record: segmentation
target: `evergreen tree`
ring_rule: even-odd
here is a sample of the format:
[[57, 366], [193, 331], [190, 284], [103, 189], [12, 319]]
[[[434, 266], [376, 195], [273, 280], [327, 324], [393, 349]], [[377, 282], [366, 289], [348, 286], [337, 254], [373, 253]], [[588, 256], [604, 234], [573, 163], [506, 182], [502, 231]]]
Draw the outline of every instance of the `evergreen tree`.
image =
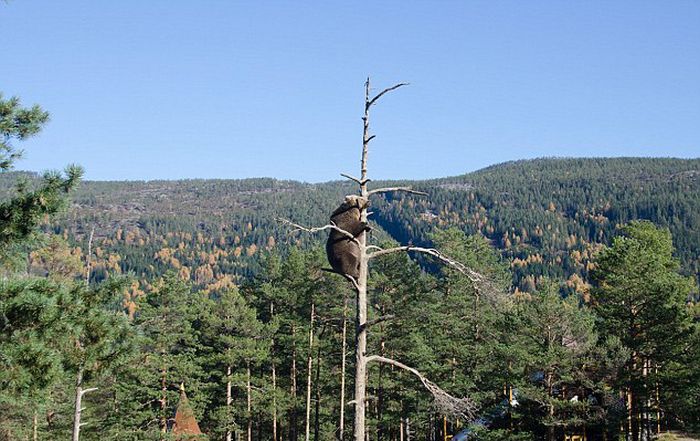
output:
[[518, 382], [522, 412], [529, 413], [527, 422], [537, 430], [543, 425], [546, 429], [546, 439], [552, 441], [560, 438], [566, 433], [586, 432], [593, 437], [596, 428], [599, 436], [604, 438], [609, 425], [615, 427], [614, 414], [606, 408], [617, 399], [606, 386], [614, 376], [615, 371], [622, 363], [627, 354], [621, 347], [617, 338], [599, 339], [594, 327], [595, 315], [574, 295], [562, 300], [557, 286], [551, 283], [544, 290], [518, 299], [515, 310], [518, 327], [518, 341], [521, 346], [519, 363], [522, 367], [522, 376]]
[[[45, 216], [56, 212], [64, 206], [66, 199], [66, 194], [75, 188], [83, 173], [79, 166], [69, 166], [65, 172], [65, 176], [56, 172], [47, 172], [38, 188], [31, 189], [27, 181], [21, 181], [16, 188], [16, 195], [12, 198], [0, 203], [0, 254], [4, 256], [13, 250], [12, 246], [28, 238]], [[36, 105], [31, 108], [23, 108], [16, 96], [5, 101], [0, 93], [0, 173], [12, 168], [15, 162], [21, 155], [21, 151], [16, 149], [12, 143], [13, 140], [23, 140], [38, 133], [48, 120], [48, 113]]]
[[[95, 395], [109, 382], [108, 376], [125, 362], [131, 354], [133, 349], [132, 329], [126, 315], [119, 309], [115, 308], [115, 300], [124, 290], [125, 280], [114, 279], [103, 282], [97, 289], [89, 289], [79, 285], [71, 292], [72, 296], [62, 298], [59, 305], [63, 312], [64, 316], [60, 324], [60, 330], [68, 341], [63, 353], [65, 371], [74, 379], [72, 441], [80, 440], [81, 425], [85, 425], [82, 415], [85, 408], [90, 409], [91, 414], [96, 414], [84, 400], [89, 392]], [[102, 422], [93, 422], [91, 426], [99, 426]]]
[[119, 374], [120, 379], [115, 385], [115, 410], [105, 425], [109, 427], [107, 432], [115, 439], [139, 440], [144, 439], [168, 439], [179, 395], [180, 385], [184, 383], [197, 418], [201, 417], [206, 398], [201, 388], [202, 382], [201, 360], [197, 359], [197, 337], [194, 327], [200, 319], [199, 297], [191, 293], [191, 288], [176, 275], [171, 273], [156, 282], [152, 291], [139, 301], [133, 322], [139, 333], [139, 352]]
[[43, 279], [32, 279], [0, 281], [0, 433], [4, 439], [17, 439], [30, 436], [33, 416], [50, 402], [48, 393], [53, 385], [60, 379], [63, 368], [62, 350], [66, 347], [62, 333], [58, 332], [63, 315], [60, 306], [60, 298], [69, 295], [70, 287]]
[[658, 414], [657, 409], [666, 407], [666, 403], [654, 403], [654, 391], [669, 362], [675, 361], [682, 353], [690, 333], [690, 318], [685, 305], [692, 287], [692, 281], [679, 274], [679, 262], [673, 255], [672, 239], [669, 230], [658, 228], [648, 221], [635, 221], [622, 228], [622, 235], [615, 238], [611, 247], [604, 249], [596, 260], [597, 267], [593, 275], [596, 285], [592, 295], [596, 311], [600, 318], [601, 333], [617, 336], [630, 354], [622, 369], [620, 380], [616, 385], [627, 393], [628, 417], [627, 430], [630, 440], [637, 441], [658, 427], [653, 421]]
[[231, 441], [235, 432], [243, 433], [247, 431], [247, 423], [252, 421], [247, 404], [249, 395], [260, 390], [261, 384], [250, 385], [251, 370], [257, 367], [267, 358], [270, 340], [268, 336], [269, 330], [257, 319], [255, 309], [253, 309], [235, 287], [223, 291], [213, 298], [204, 300], [203, 313], [200, 326], [202, 349], [202, 357], [209, 357], [205, 362], [212, 381], [208, 388], [211, 403], [209, 403], [211, 435]]

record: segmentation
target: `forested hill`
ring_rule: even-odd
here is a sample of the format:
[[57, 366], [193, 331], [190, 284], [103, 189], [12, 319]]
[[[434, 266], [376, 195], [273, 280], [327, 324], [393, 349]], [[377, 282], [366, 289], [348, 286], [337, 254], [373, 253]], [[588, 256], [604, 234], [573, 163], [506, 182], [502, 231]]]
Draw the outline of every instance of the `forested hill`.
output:
[[[646, 219], [670, 228], [686, 273], [697, 275], [700, 271], [700, 159], [603, 158], [599, 159], [542, 159], [507, 162], [461, 176], [423, 181], [392, 181], [391, 185], [411, 185], [430, 194], [426, 197], [397, 193], [373, 201], [372, 218], [379, 226], [373, 234], [380, 240], [392, 238], [400, 242], [427, 243], [432, 229], [457, 226], [470, 233], [482, 233], [501, 251], [513, 269], [517, 289], [531, 291], [543, 275], [566, 281], [565, 288], [584, 291], [590, 256], [601, 243], [608, 243], [618, 225], [633, 219]], [[284, 218], [306, 225], [322, 225], [345, 194], [355, 191], [351, 183], [341, 181], [317, 184], [268, 179], [125, 182], [84, 182], [73, 198], [73, 206], [53, 227], [86, 249], [88, 236], [94, 226], [95, 278], [102, 278], [110, 271], [133, 272], [148, 279], [172, 268], [199, 284], [217, 286], [254, 272], [256, 258], [267, 250], [284, 249], [291, 244], [306, 246], [325, 242], [325, 235], [290, 236], [286, 227], [275, 219]], [[12, 177], [5, 174], [1, 185], [6, 192]], [[388, 182], [373, 182], [375, 188]]]

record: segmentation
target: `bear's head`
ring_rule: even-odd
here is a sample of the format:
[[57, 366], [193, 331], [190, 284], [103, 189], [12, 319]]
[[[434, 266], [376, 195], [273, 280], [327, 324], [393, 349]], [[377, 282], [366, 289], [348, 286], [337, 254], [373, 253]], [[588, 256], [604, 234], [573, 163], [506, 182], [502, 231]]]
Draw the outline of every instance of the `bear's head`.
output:
[[361, 211], [369, 206], [369, 200], [360, 196], [356, 195], [349, 195], [345, 197], [345, 198], [343, 203], [332, 213], [331, 217], [336, 216], [348, 211], [356, 208]]
[[356, 195], [348, 195], [345, 197], [344, 204], [349, 208], [358, 208], [359, 210], [363, 210], [369, 206], [369, 199]]

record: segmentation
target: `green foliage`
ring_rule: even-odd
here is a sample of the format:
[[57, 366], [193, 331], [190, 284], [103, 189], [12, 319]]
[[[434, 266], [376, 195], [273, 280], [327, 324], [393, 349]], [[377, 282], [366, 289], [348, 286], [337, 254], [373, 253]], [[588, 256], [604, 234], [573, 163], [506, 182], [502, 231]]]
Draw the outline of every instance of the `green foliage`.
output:
[[5, 252], [7, 245], [21, 241], [27, 238], [34, 232], [38, 225], [44, 221], [46, 216], [54, 214], [66, 205], [66, 195], [75, 188], [81, 177], [83, 172], [79, 166], [69, 166], [65, 172], [65, 176], [56, 172], [47, 172], [43, 177], [43, 181], [37, 189], [31, 189], [26, 181], [18, 183], [16, 190], [16, 196], [11, 199], [0, 204], [0, 252]]
[[[198, 425], [215, 440], [230, 430], [244, 439], [249, 424], [254, 440], [270, 439], [275, 414], [281, 439], [304, 438], [306, 380], [311, 373], [311, 436], [316, 440], [335, 439], [339, 422], [343, 327], [346, 323], [346, 440], [351, 434], [354, 313], [352, 287], [343, 277], [321, 270], [328, 265], [318, 237], [290, 235], [274, 218], [285, 217], [307, 225], [321, 225], [349, 187], [338, 183], [315, 185], [264, 180], [125, 183], [89, 183], [78, 191], [71, 222], [65, 217], [47, 227], [83, 249], [71, 248], [59, 237], [33, 235], [12, 237], [6, 249], [15, 249], [35, 278], [22, 278], [5, 266], [0, 298], [0, 438], [21, 439], [30, 436], [34, 414], [41, 439], [64, 439], [68, 433], [77, 373], [82, 371], [85, 385], [100, 388], [85, 397], [83, 440], [168, 439], [178, 400], [180, 384], [184, 382]], [[683, 224], [692, 233], [697, 195], [689, 190], [696, 178], [697, 161], [653, 160], [540, 160], [502, 165], [462, 177], [419, 183], [437, 202], [391, 194], [375, 203], [372, 242], [392, 245], [395, 238], [428, 244], [490, 277], [496, 293], [477, 290], [465, 276], [428, 258], [398, 253], [372, 260], [370, 270], [369, 351], [410, 364], [452, 395], [471, 397], [485, 426], [478, 430], [477, 439], [543, 439], [586, 429], [591, 437], [615, 436], [626, 410], [618, 395], [632, 385], [641, 403], [657, 389], [665, 415], [673, 426], [697, 427], [700, 348], [697, 307], [684, 302], [693, 300], [691, 280], [680, 272], [693, 273], [694, 235], [674, 240], [681, 251], [675, 254], [671, 233]], [[444, 418], [416, 377], [382, 364], [369, 365], [367, 422], [374, 438], [399, 439], [400, 422], [410, 422], [412, 439], [440, 439]], [[631, 223], [606, 249], [600, 243], [610, 240], [618, 222], [637, 209], [640, 181], [653, 190], [646, 203], [665, 230], [644, 222]], [[86, 258], [92, 259], [91, 287], [72, 281]], [[654, 368], [645, 378], [632, 360], [643, 355]], [[88, 235], [96, 227], [91, 256], [86, 256]], [[447, 419], [450, 435], [466, 423]], [[128, 271], [136, 274], [128, 282], [111, 276]], [[656, 193], [673, 201], [662, 210]], [[640, 324], [629, 333], [630, 316]], [[5, 174], [0, 179], [8, 187], [12, 176]], [[316, 312], [311, 328], [311, 304]]]
[[[248, 303], [235, 287], [222, 292], [214, 298], [203, 300], [203, 314], [199, 328], [201, 342], [200, 357], [204, 359], [205, 371], [210, 372], [208, 391], [211, 396], [204, 422], [212, 428], [210, 434], [221, 438], [228, 431], [240, 430], [249, 417], [244, 400], [237, 400], [230, 405], [226, 402], [227, 396], [227, 382], [238, 397], [246, 393], [247, 367], [257, 368], [269, 357], [270, 335], [275, 331], [273, 325], [266, 327], [257, 319], [255, 310]], [[260, 390], [267, 386], [255, 377], [256, 397], [256, 404], [261, 401]]]
[[154, 289], [140, 300], [138, 312], [134, 319], [134, 325], [139, 334], [139, 351], [119, 373], [120, 380], [114, 385], [114, 398], [120, 411], [107, 415], [104, 432], [117, 439], [149, 439], [157, 437], [163, 427], [170, 427], [179, 396], [179, 385], [185, 384], [190, 402], [197, 417], [201, 416], [206, 399], [201, 391], [203, 371], [197, 358], [198, 340], [194, 326], [199, 319], [198, 298], [191, 294], [190, 287], [174, 274], [168, 274], [154, 284]]
[[44, 124], [49, 120], [49, 112], [43, 111], [37, 104], [30, 108], [23, 108], [20, 103], [19, 98], [15, 97], [5, 100], [0, 92], [0, 171], [8, 170], [12, 167], [15, 160], [21, 157], [22, 152], [15, 149], [11, 142], [14, 139], [19, 140], [23, 140], [32, 136], [39, 132]]
[[[631, 394], [633, 431], [638, 432], [646, 422], [639, 419], [638, 415], [655, 410], [648, 407], [655, 390], [670, 388], [682, 377], [676, 376], [670, 378], [664, 374], [687, 355], [688, 343], [693, 331], [686, 302], [693, 287], [692, 280], [679, 274], [680, 264], [674, 256], [671, 234], [667, 229], [657, 227], [648, 221], [631, 222], [622, 229], [623, 234], [614, 239], [611, 247], [604, 249], [597, 258], [597, 267], [593, 275], [596, 285], [592, 293], [596, 311], [600, 319], [600, 332], [618, 337], [630, 355], [621, 370], [617, 386], [626, 390]], [[664, 393], [668, 402], [675, 400]], [[663, 401], [659, 406], [667, 407]]]
[[[700, 275], [699, 239], [700, 219], [700, 195], [696, 190], [700, 176], [700, 160], [637, 158], [606, 158], [598, 159], [542, 159], [504, 163], [461, 176], [426, 181], [376, 182], [372, 186], [412, 185], [430, 194], [426, 197], [393, 193], [373, 199], [372, 219], [375, 238], [428, 246], [433, 229], [456, 227], [471, 235], [481, 235], [497, 248], [511, 267], [512, 284], [522, 291], [533, 292], [545, 278], [561, 281], [564, 293], [586, 293], [592, 257], [600, 245], [609, 243], [619, 225], [639, 218], [670, 228], [684, 275]], [[90, 232], [95, 226], [94, 246], [102, 251], [102, 256], [94, 256], [96, 281], [104, 277], [115, 268], [152, 281], [169, 269], [188, 268], [191, 280], [200, 286], [211, 282], [206, 278], [197, 278], [195, 272], [202, 267], [216, 276], [228, 275], [239, 281], [260, 271], [258, 255], [272, 249], [285, 253], [295, 246], [306, 248], [319, 239], [311, 235], [289, 235], [287, 226], [276, 220], [281, 217], [306, 225], [323, 225], [344, 196], [355, 189], [342, 181], [314, 185], [269, 179], [126, 182], [87, 182], [75, 192], [73, 210], [51, 227], [65, 233], [85, 250]], [[15, 180], [0, 175], [0, 194], [6, 193]]]
[[0, 372], [0, 391], [23, 395], [39, 395], [49, 386], [61, 370], [62, 364], [61, 351], [63, 347], [62, 335], [58, 331], [63, 315], [60, 305], [62, 298], [69, 295], [70, 287], [43, 279], [21, 279], [1, 282], [0, 289], [0, 349], [2, 368]]
[[562, 299], [554, 285], [550, 285], [546, 290], [518, 299], [514, 311], [518, 325], [518, 338], [524, 350], [517, 362], [523, 374], [519, 382], [520, 400], [526, 406], [537, 403], [542, 409], [534, 411], [539, 421], [553, 434], [582, 427], [604, 427], [615, 424], [615, 418], [607, 412], [607, 405], [617, 398], [608, 386], [614, 378], [617, 368], [621, 366], [629, 355], [621, 346], [616, 338], [600, 339], [594, 328], [596, 316], [574, 296]]
[[674, 257], [670, 231], [661, 229], [649, 222], [633, 222], [622, 230], [623, 235], [615, 238], [611, 247], [604, 250], [596, 260], [598, 266], [593, 275], [596, 285], [593, 295], [603, 331], [609, 334], [619, 336], [624, 346], [639, 356], [662, 363], [678, 355], [679, 345], [689, 333], [689, 315], [685, 304], [693, 287], [691, 280], [679, 274], [680, 263]]
[[[48, 172], [44, 174], [41, 183], [33, 188], [28, 180], [22, 178], [16, 183], [14, 195], [0, 203], [0, 256], [6, 261], [8, 252], [17, 251], [13, 246], [29, 238], [39, 224], [45, 221], [45, 217], [56, 213], [65, 205], [67, 193], [75, 188], [83, 173], [80, 167], [73, 165], [66, 168], [65, 176], [57, 172]], [[21, 151], [16, 150], [12, 144], [11, 140], [23, 140], [38, 133], [48, 120], [48, 113], [36, 105], [29, 109], [20, 107], [19, 99], [14, 97], [4, 101], [0, 93], [0, 172], [4, 172], [12, 168], [14, 163], [21, 155]]]
[[[91, 386], [102, 385], [106, 377], [123, 362], [131, 349], [130, 327], [122, 313], [110, 308], [113, 299], [120, 294], [120, 284], [116, 282], [106, 283], [95, 290], [86, 288], [83, 284], [53, 281], [49, 279], [27, 278], [4, 281], [0, 287], [0, 391], [0, 425], [7, 439], [17, 439], [30, 432], [33, 413], [46, 409], [47, 415], [61, 415], [59, 419], [47, 416], [48, 425], [38, 429], [41, 433], [50, 433], [52, 437], [66, 437], [69, 429], [74, 386], [79, 371], [83, 382]], [[93, 414], [91, 408], [86, 415]]]

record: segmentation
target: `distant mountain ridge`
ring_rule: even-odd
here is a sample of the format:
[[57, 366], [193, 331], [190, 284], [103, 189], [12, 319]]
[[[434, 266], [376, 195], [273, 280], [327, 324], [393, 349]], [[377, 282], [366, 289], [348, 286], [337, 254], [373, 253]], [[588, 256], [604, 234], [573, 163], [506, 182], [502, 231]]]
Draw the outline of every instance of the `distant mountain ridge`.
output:
[[[505, 162], [463, 175], [430, 180], [373, 182], [369, 185], [410, 185], [430, 194], [426, 197], [396, 193], [372, 200], [377, 239], [426, 244], [433, 228], [459, 227], [471, 234], [483, 234], [500, 250], [513, 269], [515, 287], [530, 292], [544, 276], [564, 281], [566, 289], [584, 291], [590, 257], [602, 243], [608, 243], [619, 225], [634, 219], [647, 219], [670, 229], [685, 272], [697, 276], [700, 272], [700, 159], [648, 158], [545, 158]], [[85, 248], [87, 234], [95, 226], [96, 246], [95, 278], [102, 278], [110, 271], [131, 272], [152, 278], [172, 268], [201, 285], [215, 284], [228, 277], [233, 280], [255, 273], [257, 256], [265, 250], [324, 243], [325, 236], [291, 236], [277, 218], [285, 218], [307, 225], [322, 225], [345, 194], [357, 191], [351, 182], [338, 181], [316, 184], [261, 178], [237, 180], [213, 180], [84, 182], [74, 196], [72, 208], [51, 227]], [[0, 176], [0, 191], [6, 194], [13, 175]]]

